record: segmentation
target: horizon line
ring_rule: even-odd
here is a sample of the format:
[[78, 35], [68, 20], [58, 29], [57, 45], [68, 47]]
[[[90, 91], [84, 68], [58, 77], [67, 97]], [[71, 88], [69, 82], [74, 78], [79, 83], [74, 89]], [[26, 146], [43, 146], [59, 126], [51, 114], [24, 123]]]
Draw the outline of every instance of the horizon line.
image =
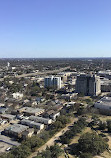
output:
[[96, 58], [111, 58], [111, 57], [0, 57], [0, 59], [68, 59], [66, 58], [71, 59], [84, 58], [93, 58], [91, 59]]

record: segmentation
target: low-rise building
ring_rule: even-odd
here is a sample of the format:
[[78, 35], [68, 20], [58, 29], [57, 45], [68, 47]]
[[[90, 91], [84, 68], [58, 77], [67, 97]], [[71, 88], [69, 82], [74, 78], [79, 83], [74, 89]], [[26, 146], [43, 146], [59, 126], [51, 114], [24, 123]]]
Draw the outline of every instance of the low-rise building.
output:
[[101, 91], [104, 92], [111, 92], [111, 80], [110, 80], [106, 78], [101, 78]]
[[107, 70], [103, 71], [99, 71], [98, 74], [100, 77], [104, 77], [110, 79], [111, 79], [111, 70]]
[[22, 99], [23, 98], [23, 94], [18, 92], [12, 94], [14, 99]]
[[52, 120], [56, 120], [56, 118], [60, 116], [60, 112], [52, 110], [51, 110], [47, 112], [46, 112], [44, 116], [47, 117], [51, 118]]
[[23, 132], [22, 135], [23, 140], [24, 139], [32, 137], [32, 136], [34, 133], [34, 129], [33, 128], [29, 128], [29, 129]]
[[9, 121], [14, 120], [16, 117], [16, 115], [6, 114], [1, 114], [0, 117], [3, 119], [5, 119]]
[[8, 109], [4, 107], [0, 107], [0, 114], [2, 114], [6, 113], [6, 112]]
[[0, 107], [2, 107], [6, 105], [4, 103], [0, 103]]
[[98, 102], [96, 102], [94, 106], [97, 110], [98, 108], [100, 112], [104, 114], [111, 115], [111, 97], [105, 97], [101, 98]]
[[78, 98], [77, 97], [78, 93], [66, 93], [68, 94], [63, 94], [59, 97], [62, 99], [69, 100]]
[[35, 115], [36, 116], [41, 114], [46, 110], [38, 108], [26, 107], [22, 107], [24, 108], [18, 109], [19, 113], [23, 113], [29, 116], [31, 115]]
[[44, 128], [44, 124], [34, 122], [34, 121], [23, 119], [22, 121], [21, 119], [21, 124], [26, 125], [32, 128], [36, 128], [40, 130]]
[[39, 117], [34, 116], [30, 116], [29, 119], [33, 121], [42, 123], [47, 125], [52, 123], [52, 120], [47, 118]]
[[8, 127], [4, 130], [5, 134], [15, 137], [20, 138], [22, 137], [22, 132], [26, 131], [29, 127], [24, 125], [19, 124], [15, 124], [13, 125], [12, 125]]

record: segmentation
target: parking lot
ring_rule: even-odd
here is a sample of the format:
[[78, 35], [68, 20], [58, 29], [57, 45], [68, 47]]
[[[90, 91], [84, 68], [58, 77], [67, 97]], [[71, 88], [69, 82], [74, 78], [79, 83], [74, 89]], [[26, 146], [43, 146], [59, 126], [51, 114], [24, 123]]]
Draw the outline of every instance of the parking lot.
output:
[[5, 150], [8, 149], [10, 147], [11, 147], [13, 146], [3, 142], [0, 142], [0, 154], [7, 151]]

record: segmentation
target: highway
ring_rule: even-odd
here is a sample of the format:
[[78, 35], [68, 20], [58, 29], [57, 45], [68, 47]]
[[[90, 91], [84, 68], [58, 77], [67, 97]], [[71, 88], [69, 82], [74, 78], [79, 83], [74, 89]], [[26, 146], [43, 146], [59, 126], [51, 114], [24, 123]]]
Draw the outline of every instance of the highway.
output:
[[50, 74], [53, 73], [51, 74], [56, 73], [63, 71], [64, 71], [70, 68], [71, 67], [63, 67], [65, 68], [61, 68], [57, 70], [52, 70], [46, 71], [42, 72], [44, 71], [40, 72], [32, 73], [24, 74], [16, 76], [17, 78], [26, 77], [40, 75]]
[[[61, 68], [56, 70], [52, 70], [44, 71], [45, 72], [42, 71], [34, 73], [23, 74], [21, 75], [13, 76], [16, 78], [28, 77], [32, 76], [41, 75], [51, 74], [61, 72], [66, 70], [70, 68], [71, 67], [63, 67], [65, 68]], [[13, 77], [9, 75], [8, 75], [6, 76], [5, 77], [5, 78], [10, 77]], [[3, 78], [1, 78], [0, 81], [3, 81], [5, 79]]]

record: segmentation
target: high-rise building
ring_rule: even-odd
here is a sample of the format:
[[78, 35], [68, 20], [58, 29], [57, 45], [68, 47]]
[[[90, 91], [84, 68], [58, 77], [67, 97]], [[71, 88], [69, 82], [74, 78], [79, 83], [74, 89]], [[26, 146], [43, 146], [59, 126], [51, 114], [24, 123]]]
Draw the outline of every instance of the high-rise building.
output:
[[100, 80], [99, 76], [94, 75], [90, 75], [82, 74], [77, 76], [76, 85], [76, 92], [79, 93], [83, 93], [85, 95], [96, 96], [100, 94], [101, 93], [101, 89]]
[[44, 81], [44, 87], [47, 88], [60, 89], [61, 87], [61, 77], [56, 77], [52, 76], [50, 77], [46, 77]]
[[7, 67], [10, 67], [10, 63], [8, 61], [7, 63]]

